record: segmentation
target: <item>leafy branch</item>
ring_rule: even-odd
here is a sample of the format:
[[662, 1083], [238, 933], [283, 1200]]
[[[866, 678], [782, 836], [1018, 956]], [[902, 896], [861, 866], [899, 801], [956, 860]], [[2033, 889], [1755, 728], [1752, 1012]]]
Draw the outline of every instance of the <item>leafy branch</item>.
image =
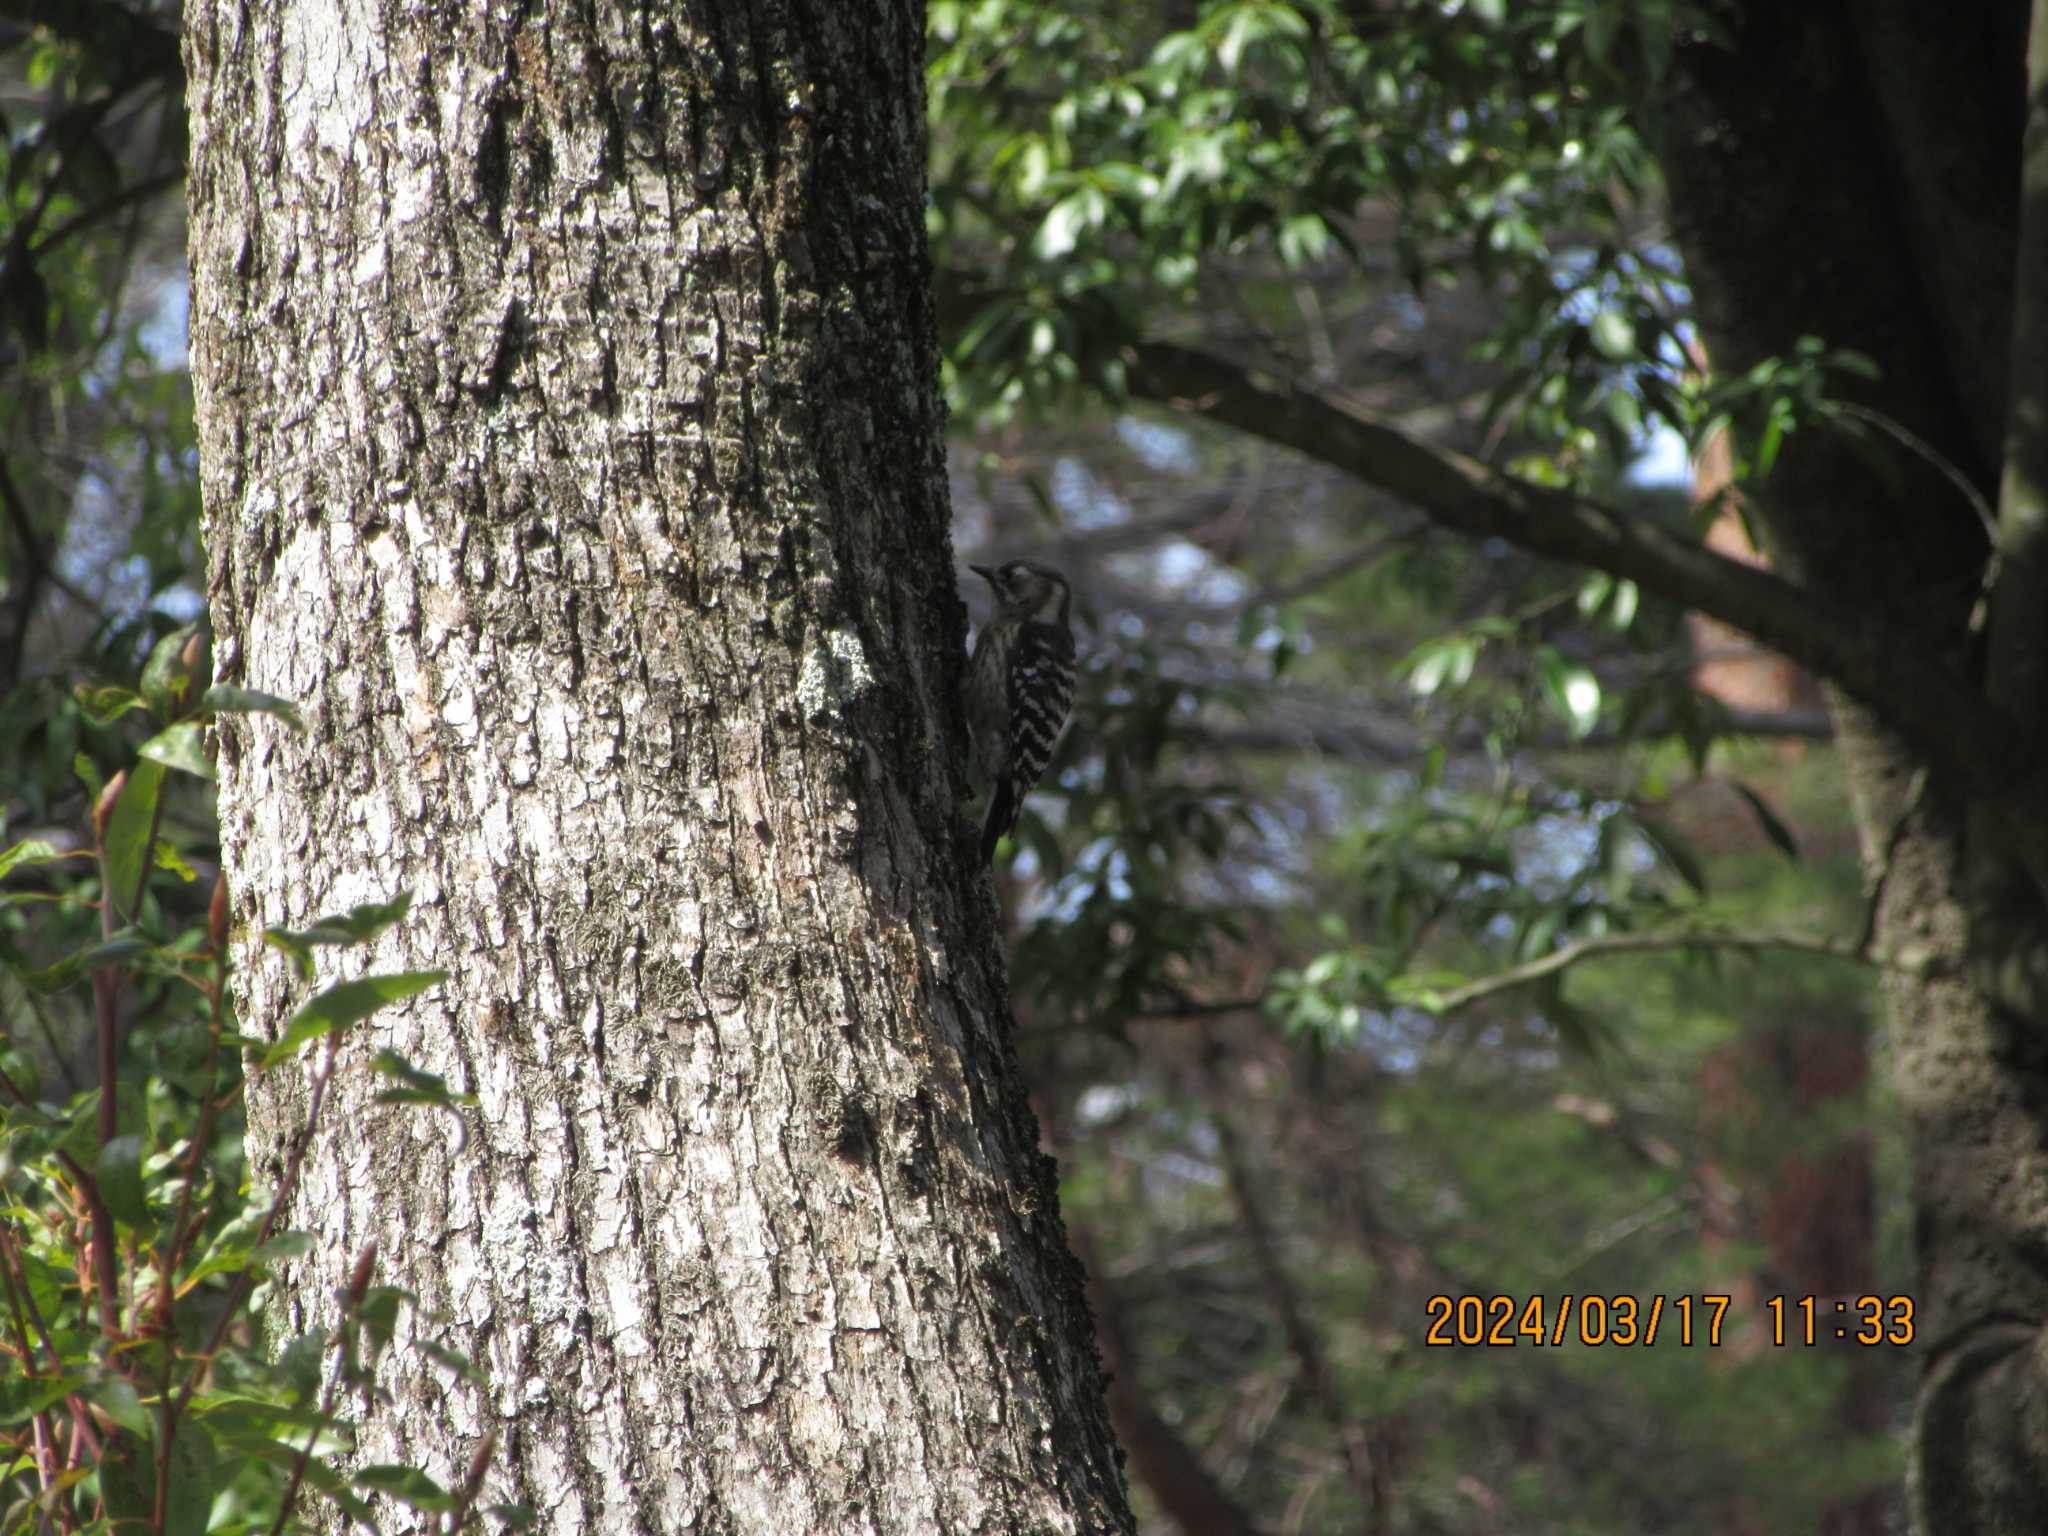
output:
[[1445, 525], [1476, 536], [1501, 538], [1539, 555], [1607, 571], [1671, 602], [1728, 622], [1865, 701], [1916, 740], [1967, 790], [1993, 792], [2007, 788], [2015, 770], [2015, 724], [1930, 654], [1925, 642], [1875, 614], [1847, 611], [1767, 570], [1732, 559], [1580, 495], [1515, 479], [1469, 456], [1433, 444], [1340, 392], [1315, 389], [1191, 347], [1151, 340], [1130, 348], [1127, 378], [1133, 396], [1205, 417], [1308, 455], [1398, 497]]

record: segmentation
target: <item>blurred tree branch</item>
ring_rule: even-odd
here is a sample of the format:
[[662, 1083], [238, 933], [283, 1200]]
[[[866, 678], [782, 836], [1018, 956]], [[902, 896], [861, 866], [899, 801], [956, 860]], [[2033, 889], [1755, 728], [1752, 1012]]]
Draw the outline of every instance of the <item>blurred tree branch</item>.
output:
[[2017, 772], [2013, 723], [1929, 653], [1926, 641], [1875, 613], [1847, 610], [1769, 571], [1722, 556], [1642, 520], [1632, 519], [1587, 498], [1521, 482], [1463, 454], [1431, 444], [1341, 394], [1316, 391], [1196, 349], [1165, 342], [1143, 342], [1128, 351], [1132, 394], [1237, 428], [1347, 470], [1362, 481], [1395, 494], [1443, 524], [1476, 536], [1503, 539], [1538, 555], [1599, 569], [1636, 581], [1645, 591], [1730, 623], [1874, 706], [1973, 791], [1997, 791]]

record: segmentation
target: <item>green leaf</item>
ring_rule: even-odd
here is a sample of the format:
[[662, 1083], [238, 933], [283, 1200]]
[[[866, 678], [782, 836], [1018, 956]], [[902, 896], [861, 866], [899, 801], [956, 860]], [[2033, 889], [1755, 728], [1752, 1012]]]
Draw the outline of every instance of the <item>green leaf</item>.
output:
[[1584, 32], [1587, 55], [1595, 63], [1602, 63], [1607, 59], [1622, 18], [1620, 0], [1589, 0], [1584, 13]]
[[1688, 841], [1671, 829], [1647, 818], [1633, 818], [1633, 824], [1657, 854], [1696, 893], [1704, 897], [1708, 892], [1708, 884], [1703, 865]]
[[161, 789], [167, 770], [160, 762], [144, 759], [133, 766], [115, 805], [107, 827], [105, 880], [110, 889], [108, 896], [120, 916], [131, 917], [125, 905], [135, 899], [148, 858], [148, 845], [153, 842], [152, 830]]
[[142, 696], [132, 690], [116, 686], [91, 687], [80, 683], [74, 691], [74, 697], [88, 718], [99, 724], [109, 724], [131, 710], [146, 708], [146, 703]]
[[1759, 477], [1767, 477], [1775, 465], [1785, 434], [1791, 429], [1791, 418], [1786, 411], [1774, 408], [1769, 417], [1759, 442], [1757, 454], [1757, 473]]
[[419, 1307], [420, 1299], [402, 1286], [370, 1286], [354, 1310], [354, 1317], [371, 1336], [371, 1346], [382, 1353], [397, 1331], [397, 1315], [400, 1307]]
[[41, 1091], [41, 1071], [33, 1055], [11, 1044], [0, 1045], [0, 1073], [28, 1100], [28, 1104], [7, 1106], [8, 1110], [25, 1110], [39, 1123], [46, 1123], [48, 1119], [34, 1103]]
[[[245, 1445], [263, 1455], [268, 1451], [258, 1443], [277, 1435], [300, 1432], [300, 1438], [286, 1462], [295, 1459], [297, 1449], [305, 1444], [304, 1432], [318, 1432], [314, 1456], [347, 1451], [353, 1440], [348, 1424], [335, 1422], [332, 1413], [321, 1413], [317, 1407], [294, 1406], [247, 1392], [219, 1391], [194, 1395], [192, 1411], [205, 1421], [218, 1449]], [[285, 1383], [276, 1380], [260, 1383], [260, 1388], [275, 1391]]]
[[145, 1438], [124, 1430], [111, 1437], [98, 1464], [101, 1495], [119, 1536], [127, 1536], [128, 1528], [138, 1526], [146, 1531], [153, 1528], [155, 1508], [155, 1474], [153, 1450]]
[[203, 725], [195, 720], [187, 720], [173, 724], [142, 745], [139, 751], [143, 758], [210, 780], [216, 777], [213, 764], [205, 749]]
[[1639, 607], [1640, 590], [1632, 580], [1620, 580], [1616, 585], [1609, 620], [1613, 628], [1618, 631], [1626, 631], [1633, 623]]
[[215, 1245], [198, 1264], [182, 1275], [177, 1283], [180, 1296], [201, 1281], [219, 1273], [238, 1272], [248, 1267], [250, 1256], [248, 1248], [242, 1244], [222, 1242]]
[[104, 1410], [115, 1423], [132, 1434], [146, 1439], [154, 1434], [153, 1422], [130, 1381], [116, 1371], [99, 1368], [89, 1373], [81, 1389], [81, 1395]]
[[1589, 668], [1568, 661], [1552, 649], [1545, 647], [1538, 653], [1537, 662], [1540, 681], [1553, 706], [1565, 717], [1575, 738], [1583, 738], [1598, 724], [1602, 694], [1599, 682]]
[[1329, 227], [1319, 214], [1309, 212], [1294, 215], [1283, 221], [1277, 239], [1277, 247], [1283, 263], [1291, 270], [1315, 266], [1326, 257], [1332, 242]]
[[4, 879], [14, 868], [55, 862], [78, 854], [68, 854], [53, 844], [42, 840], [26, 840], [0, 851], [0, 879]]
[[1633, 442], [1640, 436], [1643, 429], [1642, 412], [1636, 398], [1625, 389], [1615, 388], [1606, 393], [1602, 402], [1603, 408], [1610, 422], [1626, 442]]
[[172, 719], [178, 707], [178, 696], [191, 679], [180, 658], [186, 645], [198, 628], [196, 623], [183, 626], [160, 639], [152, 650], [141, 679], [141, 695], [152, 710], [165, 720]]
[[360, 904], [346, 913], [324, 916], [306, 930], [265, 929], [264, 937], [267, 942], [291, 955], [302, 979], [311, 979], [313, 972], [311, 950], [315, 946], [358, 944], [368, 942], [403, 919], [409, 910], [410, 893], [402, 892], [390, 902]]
[[154, 845], [154, 867], [172, 873], [182, 881], [189, 884], [197, 880], [197, 873], [179, 852], [160, 837]]
[[316, 1400], [320, 1389], [322, 1362], [329, 1343], [327, 1330], [315, 1328], [296, 1336], [279, 1351], [276, 1364], [277, 1377], [304, 1402]]
[[72, 762], [74, 774], [86, 788], [89, 800], [97, 802], [105, 781], [93, 759], [83, 751], [74, 754]]
[[475, 1096], [450, 1089], [444, 1077], [413, 1066], [401, 1054], [387, 1048], [378, 1052], [370, 1064], [373, 1071], [401, 1082], [404, 1087], [384, 1090], [376, 1095], [376, 1102], [425, 1105], [457, 1111], [464, 1107], [475, 1107], [479, 1102]]
[[453, 1496], [425, 1472], [417, 1468], [394, 1464], [379, 1464], [358, 1469], [353, 1478], [355, 1487], [391, 1496], [421, 1511], [438, 1512], [452, 1509], [456, 1502]]
[[307, 1043], [349, 1027], [390, 1003], [416, 994], [447, 979], [444, 969], [368, 977], [335, 985], [315, 996], [295, 1014], [278, 1040], [265, 1052], [260, 1065], [266, 1069], [294, 1055]]
[[101, 1091], [95, 1087], [78, 1094], [67, 1109], [55, 1145], [56, 1150], [81, 1165], [89, 1164], [97, 1155], [98, 1141], [97, 1108]]
[[1735, 782], [1732, 786], [1748, 805], [1768, 838], [1788, 859], [1796, 863], [1801, 861], [1802, 855], [1796, 837], [1789, 826], [1779, 817], [1758, 793], [1743, 783]]
[[113, 1138], [102, 1146], [95, 1161], [95, 1174], [102, 1198], [115, 1219], [132, 1228], [139, 1228], [148, 1222], [148, 1212], [141, 1171], [143, 1148], [140, 1136], [127, 1135]]
[[139, 937], [128, 935], [94, 945], [65, 957], [46, 968], [22, 975], [23, 982], [38, 994], [49, 995], [75, 984], [94, 971], [109, 966], [121, 964], [152, 952], [154, 946]]
[[203, 709], [214, 714], [259, 712], [270, 714], [282, 720], [295, 731], [304, 731], [303, 721], [295, 702], [260, 691], [216, 683], [207, 689], [201, 700]]
[[1428, 697], [1442, 688], [1456, 689], [1468, 682], [1475, 668], [1480, 642], [1465, 633], [1430, 639], [1417, 646], [1396, 670], [1407, 671], [1410, 689], [1420, 697]]
[[1033, 240], [1033, 252], [1043, 261], [1056, 261], [1072, 252], [1083, 233], [1100, 225], [1108, 211], [1108, 201], [1100, 189], [1085, 185], [1052, 206]]
[[301, 1257], [313, 1250], [314, 1239], [311, 1233], [297, 1230], [290, 1230], [275, 1234], [250, 1252], [249, 1261], [262, 1266]]
[[23, 1374], [11, 1367], [9, 1372], [0, 1378], [0, 1426], [24, 1422], [84, 1386], [83, 1378], [75, 1375], [48, 1376]]
[[177, 1424], [169, 1450], [169, 1463], [163, 1536], [202, 1536], [207, 1529], [215, 1493], [216, 1452], [210, 1435], [202, 1424], [188, 1417]]
[[1635, 329], [1628, 316], [1612, 309], [1603, 309], [1595, 315], [1590, 326], [1591, 339], [1597, 351], [1612, 359], [1622, 359], [1636, 354]]

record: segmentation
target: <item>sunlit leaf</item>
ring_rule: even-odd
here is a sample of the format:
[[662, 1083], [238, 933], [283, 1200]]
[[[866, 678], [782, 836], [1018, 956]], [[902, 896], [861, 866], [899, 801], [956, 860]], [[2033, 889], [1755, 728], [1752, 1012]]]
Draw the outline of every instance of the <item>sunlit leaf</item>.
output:
[[1551, 648], [1545, 647], [1538, 653], [1537, 664], [1539, 679], [1551, 703], [1566, 719], [1574, 737], [1583, 738], [1598, 724], [1603, 693], [1599, 682], [1589, 668], [1567, 660]]
[[1632, 356], [1636, 353], [1635, 329], [1627, 315], [1611, 309], [1604, 309], [1594, 316], [1590, 326], [1590, 334], [1595, 347], [1608, 358], [1621, 359]]
[[373, 1072], [396, 1079], [403, 1087], [384, 1090], [377, 1095], [377, 1103], [411, 1103], [454, 1110], [475, 1106], [478, 1102], [474, 1096], [451, 1089], [443, 1077], [414, 1066], [398, 1053], [387, 1048], [378, 1052], [370, 1064]]
[[27, 840], [13, 845], [0, 852], [0, 880], [16, 868], [55, 862], [70, 857], [78, 856], [76, 852], [68, 853], [49, 842], [41, 840]]
[[417, 994], [447, 979], [448, 973], [442, 969], [368, 977], [337, 984], [319, 993], [296, 1012], [277, 1041], [265, 1052], [260, 1064], [266, 1069], [295, 1054], [308, 1043], [358, 1023], [386, 1005]]
[[141, 757], [210, 780], [214, 777], [214, 766], [204, 746], [204, 729], [200, 722], [187, 720], [173, 724], [143, 744], [139, 749]]
[[312, 950], [320, 946], [354, 945], [366, 943], [403, 920], [410, 908], [410, 892], [402, 892], [389, 902], [362, 903], [343, 913], [326, 915], [304, 930], [269, 928], [263, 934], [265, 941], [291, 955], [302, 979], [310, 979], [313, 973]]
[[455, 1508], [455, 1496], [415, 1466], [398, 1466], [387, 1463], [356, 1468], [355, 1487], [376, 1493], [381, 1493], [429, 1513]]
[[304, 731], [303, 721], [296, 704], [289, 700], [256, 690], [215, 683], [205, 691], [201, 701], [203, 709], [216, 714], [257, 712], [270, 714], [282, 720], [294, 730]]

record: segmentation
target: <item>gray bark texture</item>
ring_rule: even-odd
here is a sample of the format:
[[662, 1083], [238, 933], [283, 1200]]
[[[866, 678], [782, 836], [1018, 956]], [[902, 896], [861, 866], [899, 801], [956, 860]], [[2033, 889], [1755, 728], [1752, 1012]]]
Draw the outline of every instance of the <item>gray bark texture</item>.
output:
[[[255, 934], [408, 889], [416, 905], [375, 968], [447, 967], [448, 983], [352, 1034], [291, 1220], [319, 1238], [277, 1302], [286, 1334], [320, 1323], [364, 1242], [489, 1375], [482, 1391], [445, 1372], [398, 1379], [364, 1431], [363, 1461], [416, 1460], [453, 1484], [486, 1431], [500, 1437], [483, 1500], [531, 1504], [545, 1532], [1074, 1532], [1130, 1529], [1089, 1319], [1007, 1036], [1007, 994], [988, 891], [960, 817], [962, 613], [952, 565], [923, 216], [922, 7], [909, 0], [717, 0], [588, 6], [192, 0], [184, 23], [192, 133], [192, 332], [219, 676], [301, 701], [307, 733], [246, 717], [221, 732], [223, 851], [237, 906], [241, 1028], [268, 1037], [306, 994]], [[368, 1056], [388, 1044], [482, 1102], [463, 1128], [449, 1115], [373, 1106]], [[304, 1110], [305, 1082], [289, 1070], [251, 1084], [251, 1145], [263, 1179]]]

